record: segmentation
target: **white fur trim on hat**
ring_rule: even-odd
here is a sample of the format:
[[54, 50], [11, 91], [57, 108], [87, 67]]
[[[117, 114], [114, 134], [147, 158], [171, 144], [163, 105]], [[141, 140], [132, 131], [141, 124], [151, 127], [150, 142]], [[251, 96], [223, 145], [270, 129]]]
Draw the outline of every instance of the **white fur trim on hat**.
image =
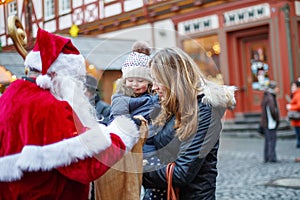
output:
[[30, 51], [32, 52], [29, 52], [25, 59], [24, 64], [25, 68], [30, 68], [35, 69], [41, 72], [42, 70], [42, 63], [40, 55], [40, 52], [36, 52]]
[[148, 81], [153, 82], [153, 81], [150, 74], [150, 69], [147, 67], [131, 66], [124, 68], [123, 71], [123, 78], [142, 78], [148, 80]]
[[[69, 75], [73, 75], [74, 76], [78, 75], [82, 76], [86, 74], [85, 61], [84, 57], [80, 54], [68, 54], [60, 53], [56, 60], [53, 62], [48, 70], [48, 73], [54, 72], [58, 73], [61, 69], [62, 70], [66, 71]], [[35, 69], [41, 72], [42, 70], [42, 63], [40, 55], [40, 52], [36, 51], [31, 51], [26, 57], [24, 64], [26, 68], [27, 67]]]

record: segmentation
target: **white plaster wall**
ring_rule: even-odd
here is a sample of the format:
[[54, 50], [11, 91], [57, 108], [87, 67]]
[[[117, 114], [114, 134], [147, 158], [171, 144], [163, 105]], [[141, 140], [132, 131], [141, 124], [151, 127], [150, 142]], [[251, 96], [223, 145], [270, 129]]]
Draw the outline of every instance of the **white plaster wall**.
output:
[[125, 12], [130, 11], [135, 9], [140, 8], [143, 6], [143, 0], [128, 0], [130, 1], [125, 1], [124, 4], [124, 8]]
[[43, 16], [43, 1], [38, 0], [34, 0], [32, 1], [34, 6], [34, 7], [37, 18], [37, 19], [41, 19]]
[[121, 5], [121, 3], [115, 3], [117, 4], [113, 4], [105, 7], [104, 10], [104, 17], [109, 17], [115, 15], [120, 14], [122, 10]]
[[84, 3], [87, 4], [92, 3], [98, 1], [96, 0], [84, 0]]
[[48, 31], [49, 32], [55, 32], [56, 30], [56, 21], [54, 20], [53, 20], [46, 22], [44, 25], [44, 29]]
[[100, 38], [109, 38], [120, 39], [139, 40], [143, 40], [148, 42], [152, 47], [157, 48], [176, 46], [176, 33], [174, 27], [174, 26], [171, 20], [162, 20], [164, 21], [157, 22], [153, 24], [153, 27], [151, 24], [147, 24], [138, 26], [109, 33], [101, 34], [97, 36]]
[[71, 14], [69, 14], [64, 16], [63, 16], [59, 18], [59, 29], [63, 29], [71, 27], [72, 23], [72, 19], [70, 18], [72, 18]]
[[83, 0], [73, 0], [72, 3], [73, 7], [75, 8], [83, 5]]
[[157, 22], [154, 24], [155, 30], [155, 38], [154, 36], [155, 42], [155, 46], [156, 48], [171, 47], [176, 46], [176, 31], [175, 33], [174, 25], [172, 21], [168, 19], [168, 20], [161, 21]]

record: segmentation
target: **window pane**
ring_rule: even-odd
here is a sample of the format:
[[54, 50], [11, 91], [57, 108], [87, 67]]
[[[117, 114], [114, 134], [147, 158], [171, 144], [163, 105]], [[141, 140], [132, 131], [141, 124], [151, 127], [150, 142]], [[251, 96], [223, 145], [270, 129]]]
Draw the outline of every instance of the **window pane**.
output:
[[17, 15], [17, 6], [16, 1], [14, 1], [9, 3], [8, 4], [8, 16], [15, 15]]
[[64, 14], [69, 13], [71, 9], [70, 8], [70, 0], [60, 0], [59, 3], [59, 14]]
[[183, 41], [183, 48], [185, 52], [186, 52], [192, 57], [199, 67], [204, 75], [209, 79], [214, 80], [212, 81], [223, 83], [223, 81], [220, 69], [220, 63], [219, 59], [221, 51], [219, 42], [218, 37], [217, 35], [212, 35], [210, 36], [201, 37], [197, 38], [189, 39]]
[[53, 18], [54, 18], [54, 0], [45, 0], [44, 3], [45, 4], [44, 7], [45, 11], [44, 9], [45, 19], [46, 20]]

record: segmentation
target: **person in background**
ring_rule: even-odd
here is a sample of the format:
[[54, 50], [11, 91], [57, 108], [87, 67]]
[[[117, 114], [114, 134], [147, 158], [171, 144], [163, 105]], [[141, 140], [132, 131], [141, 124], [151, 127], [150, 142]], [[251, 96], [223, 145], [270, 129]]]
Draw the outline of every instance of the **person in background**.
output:
[[123, 116], [118, 117], [108, 126], [97, 123], [95, 111], [85, 94], [84, 80], [86, 75], [85, 60], [78, 50], [72, 43], [70, 39], [55, 35], [38, 28], [36, 42], [34, 48], [26, 57], [24, 64], [29, 70], [27, 76], [22, 79], [14, 81], [7, 89], [0, 99], [0, 199], [7, 200], [14, 200], [21, 199], [25, 200], [40, 199], [69, 199], [84, 200], [88, 199], [90, 182], [100, 177], [118, 161], [136, 144], [139, 138], [138, 127], [131, 119]]
[[279, 109], [277, 103], [276, 95], [279, 93], [279, 89], [276, 82], [274, 81], [270, 81], [267, 88], [266, 88], [261, 104], [261, 109], [262, 109], [260, 125], [263, 127], [265, 135], [264, 152], [264, 162], [273, 162], [271, 163], [277, 162], [276, 149], [277, 133], [277, 129], [279, 125], [280, 119]]
[[[300, 111], [300, 81], [298, 80], [297, 80], [293, 82], [291, 86], [291, 101], [286, 106], [287, 110], [298, 111]], [[300, 119], [298, 120], [290, 120], [291, 126], [293, 126], [295, 131], [296, 137], [296, 148], [300, 148]]]
[[96, 113], [97, 117], [100, 122], [105, 124], [107, 125], [109, 121], [110, 109], [110, 105], [100, 99], [99, 91], [98, 88], [97, 79], [90, 75], [87, 75], [85, 84], [86, 88], [87, 89], [85, 94], [88, 96], [90, 102], [94, 107], [95, 105]]
[[153, 143], [157, 149], [157, 153], [160, 159], [161, 165], [152, 170], [143, 171], [143, 185], [146, 189], [146, 196], [150, 199], [162, 199], [162, 197], [148, 196], [147, 192], [156, 189], [163, 190], [167, 188], [166, 175], [166, 167], [168, 163], [174, 162], [175, 166], [173, 174], [173, 186], [179, 188], [180, 192], [180, 199], [188, 200], [193, 199], [215, 199], [216, 182], [217, 172], [217, 154], [219, 146], [219, 138], [222, 128], [222, 118], [227, 108], [233, 108], [236, 104], [234, 96], [235, 86], [229, 86], [219, 85], [205, 79], [199, 68], [192, 58], [182, 50], [178, 48], [165, 48], [156, 52], [150, 61], [150, 70], [153, 81], [153, 89], [160, 97], [161, 110], [152, 124], [159, 127], [157, 132], [153, 137]]

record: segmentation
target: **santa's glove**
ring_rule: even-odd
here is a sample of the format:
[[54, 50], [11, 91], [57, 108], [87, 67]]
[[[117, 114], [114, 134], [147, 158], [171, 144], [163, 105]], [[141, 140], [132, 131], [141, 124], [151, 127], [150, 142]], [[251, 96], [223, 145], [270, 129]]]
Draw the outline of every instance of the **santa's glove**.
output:
[[111, 132], [109, 133], [113, 133], [119, 136], [124, 143], [126, 147], [126, 151], [130, 151], [132, 148], [137, 142], [140, 136], [139, 135], [139, 131], [134, 121], [130, 118], [123, 115], [121, 116], [117, 116], [107, 127], [107, 129]]

